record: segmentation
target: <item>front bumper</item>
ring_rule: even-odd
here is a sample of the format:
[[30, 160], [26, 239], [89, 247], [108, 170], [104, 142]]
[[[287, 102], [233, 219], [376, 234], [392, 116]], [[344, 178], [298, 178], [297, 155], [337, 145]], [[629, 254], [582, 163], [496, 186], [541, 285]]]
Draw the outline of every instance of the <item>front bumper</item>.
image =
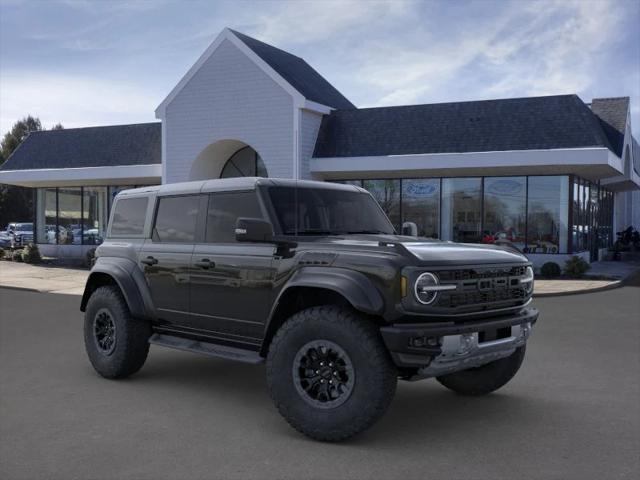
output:
[[411, 324], [394, 324], [380, 329], [384, 341], [396, 365], [402, 368], [418, 369], [415, 378], [429, 378], [479, 366], [509, 356], [519, 347], [525, 344], [538, 317], [538, 309], [528, 307], [514, 314], [464, 323], [447, 322]]

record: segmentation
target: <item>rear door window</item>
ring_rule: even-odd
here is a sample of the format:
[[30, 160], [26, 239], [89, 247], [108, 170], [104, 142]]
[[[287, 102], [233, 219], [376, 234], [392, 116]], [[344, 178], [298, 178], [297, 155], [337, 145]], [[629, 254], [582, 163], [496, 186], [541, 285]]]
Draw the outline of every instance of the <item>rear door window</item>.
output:
[[138, 236], [143, 234], [148, 202], [148, 197], [137, 197], [135, 198], [126, 198], [118, 199], [115, 205], [112, 224], [110, 232], [111, 236]]
[[250, 192], [240, 192], [220, 193], [210, 194], [209, 198], [206, 227], [206, 243], [235, 243], [235, 228], [236, 222], [239, 217], [257, 218], [263, 218], [255, 190]]
[[159, 197], [156, 218], [153, 233], [153, 240], [158, 242], [179, 243], [193, 243], [195, 240], [200, 195], [182, 195], [184, 196], [163, 197]]

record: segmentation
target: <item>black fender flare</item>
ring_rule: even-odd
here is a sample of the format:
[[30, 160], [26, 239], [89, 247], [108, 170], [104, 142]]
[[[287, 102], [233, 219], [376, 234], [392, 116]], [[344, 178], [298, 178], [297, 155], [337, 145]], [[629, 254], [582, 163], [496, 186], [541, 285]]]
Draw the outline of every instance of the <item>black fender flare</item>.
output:
[[343, 268], [325, 267], [302, 267], [294, 273], [279, 293], [276, 300], [273, 304], [266, 324], [264, 340], [261, 350], [264, 354], [267, 345], [279, 325], [274, 325], [274, 318], [284, 296], [292, 289], [297, 287], [318, 288], [332, 291], [342, 296], [357, 310], [367, 314], [380, 315], [384, 312], [384, 300], [382, 295], [371, 280], [363, 273]]
[[125, 258], [109, 258], [99, 257], [91, 271], [87, 280], [81, 303], [81, 311], [85, 311], [88, 300], [95, 287], [94, 283], [99, 276], [103, 275], [107, 275], [113, 279], [121, 290], [132, 316], [139, 319], [152, 320], [157, 318], [147, 283], [143, 273], [138, 266], [133, 260]]

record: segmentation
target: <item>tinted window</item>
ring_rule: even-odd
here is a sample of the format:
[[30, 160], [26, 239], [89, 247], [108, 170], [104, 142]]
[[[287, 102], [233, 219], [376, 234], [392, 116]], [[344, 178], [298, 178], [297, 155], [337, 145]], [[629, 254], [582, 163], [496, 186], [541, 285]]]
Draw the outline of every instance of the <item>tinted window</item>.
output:
[[311, 235], [361, 233], [393, 233], [393, 228], [386, 216], [370, 195], [356, 191], [337, 190], [325, 188], [270, 187], [269, 194], [282, 230], [285, 235]]
[[211, 194], [209, 197], [206, 231], [206, 241], [212, 243], [224, 243], [235, 242], [235, 228], [236, 222], [238, 217], [257, 218], [263, 218], [259, 204], [255, 192], [239, 192], [235, 193], [229, 193]]
[[140, 235], [143, 233], [147, 207], [148, 202], [148, 198], [144, 197], [128, 198], [120, 199], [116, 202], [111, 229], [111, 235], [117, 236]]
[[194, 242], [199, 201], [199, 195], [190, 195], [186, 196], [166, 197], [160, 197], [156, 218], [156, 222], [153, 234], [154, 241], [177, 243], [187, 243]]

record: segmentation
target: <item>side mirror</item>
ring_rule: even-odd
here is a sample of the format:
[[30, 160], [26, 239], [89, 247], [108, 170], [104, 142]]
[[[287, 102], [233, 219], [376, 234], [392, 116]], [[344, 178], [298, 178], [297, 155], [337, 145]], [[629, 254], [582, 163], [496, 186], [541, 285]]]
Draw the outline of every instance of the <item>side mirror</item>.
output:
[[241, 242], [269, 242], [273, 241], [273, 227], [271, 223], [265, 220], [257, 218], [249, 218], [241, 217], [236, 220], [235, 233], [236, 241]]

